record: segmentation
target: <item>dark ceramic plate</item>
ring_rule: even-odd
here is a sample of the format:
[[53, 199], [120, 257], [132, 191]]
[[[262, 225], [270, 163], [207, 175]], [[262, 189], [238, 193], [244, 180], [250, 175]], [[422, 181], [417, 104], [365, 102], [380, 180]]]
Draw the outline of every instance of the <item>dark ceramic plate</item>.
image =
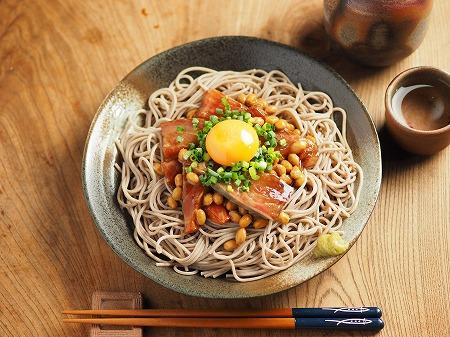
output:
[[251, 37], [219, 37], [197, 41], [174, 48], [151, 58], [140, 65], [124, 78], [108, 96], [99, 108], [91, 126], [87, 140], [83, 160], [82, 177], [85, 196], [91, 213], [98, 228], [108, 243], [121, 258], [139, 272], [164, 286], [189, 295], [216, 298], [237, 298], [267, 295], [293, 287], [315, 276], [335, 263], [340, 257], [322, 259], [306, 258], [282, 272], [254, 282], [241, 283], [220, 279], [206, 279], [200, 276], [181, 276], [170, 268], [156, 267], [153, 260], [144, 253], [134, 241], [132, 233], [133, 225], [119, 208], [116, 199], [118, 176], [113, 168], [117, 153], [114, 142], [123, 128], [129, 112], [145, 106], [148, 97], [156, 89], [167, 86], [182, 69], [192, 66], [202, 66], [220, 70], [234, 70], [239, 71], [254, 68], [261, 68], [267, 70], [279, 69], [289, 76], [294, 83], [301, 82], [305, 90], [321, 90], [330, 95], [336, 105], [345, 109], [348, 113], [348, 140], [356, 160], [364, 169], [364, 183], [359, 206], [353, 215], [344, 221], [342, 228], [346, 240], [353, 244], [361, 233], [374, 207], [379, 191], [381, 176], [381, 162], [379, 142], [375, 128], [364, 106], [346, 82], [329, 68], [285, 45]]

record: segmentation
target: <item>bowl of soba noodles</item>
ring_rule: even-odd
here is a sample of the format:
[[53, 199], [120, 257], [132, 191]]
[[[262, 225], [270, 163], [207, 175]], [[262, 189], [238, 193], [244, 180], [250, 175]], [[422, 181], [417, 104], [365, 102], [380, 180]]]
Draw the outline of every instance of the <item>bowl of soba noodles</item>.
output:
[[368, 221], [378, 196], [381, 179], [381, 155], [376, 130], [366, 109], [347, 83], [331, 69], [285, 45], [251, 37], [228, 36], [200, 40], [168, 50], [147, 60], [129, 73], [113, 90], [100, 106], [89, 131], [83, 159], [82, 176], [85, 197], [95, 223], [107, 242], [122, 259], [139, 272], [166, 287], [188, 295], [216, 298], [237, 298], [267, 295], [293, 287], [324, 271], [340, 259], [356, 241]]

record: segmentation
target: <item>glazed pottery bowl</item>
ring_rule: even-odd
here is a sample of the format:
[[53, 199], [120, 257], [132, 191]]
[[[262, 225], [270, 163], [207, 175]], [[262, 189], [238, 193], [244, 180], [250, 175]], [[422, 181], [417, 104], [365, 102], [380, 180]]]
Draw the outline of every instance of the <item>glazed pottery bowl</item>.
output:
[[[432, 130], [422, 130], [411, 127], [400, 121], [398, 112], [394, 111], [392, 102], [395, 94], [400, 87], [405, 87], [420, 84], [434, 83], [438, 81], [442, 84], [441, 88], [444, 92], [443, 95], [447, 100], [450, 95], [450, 74], [437, 68], [421, 66], [406, 70], [395, 77], [389, 85], [386, 91], [385, 98], [385, 114], [387, 127], [392, 135], [401, 147], [410, 152], [421, 155], [431, 155], [447, 147], [450, 143], [450, 123], [443, 127]], [[432, 114], [432, 102], [430, 102], [430, 119]], [[434, 99], [430, 96], [430, 100]], [[447, 118], [449, 113], [447, 112]]]
[[236, 37], [218, 37], [197, 41], [171, 49], [149, 59], [130, 72], [112, 91], [100, 106], [91, 126], [87, 139], [82, 166], [82, 181], [86, 200], [95, 223], [107, 242], [122, 259], [140, 273], [170, 289], [189, 295], [216, 298], [240, 298], [267, 295], [293, 287], [320, 273], [338, 261], [340, 257], [318, 259], [308, 256], [296, 264], [281, 272], [258, 281], [241, 283], [223, 278], [207, 279], [198, 275], [184, 276], [177, 273], [171, 268], [156, 266], [154, 261], [135, 243], [133, 236], [133, 223], [120, 209], [115, 199], [120, 177], [113, 167], [118, 155], [114, 142], [120, 134], [131, 111], [145, 107], [148, 98], [155, 89], [167, 86], [181, 70], [193, 66], [201, 66], [221, 70], [234, 70], [239, 71], [257, 68], [268, 70], [279, 69], [289, 76], [294, 83], [301, 82], [305, 90], [321, 90], [330, 95], [336, 105], [348, 111], [347, 138], [356, 160], [364, 171], [364, 181], [358, 209], [342, 224], [343, 237], [352, 244], [357, 240], [369, 218], [378, 196], [381, 178], [381, 159], [379, 142], [375, 128], [364, 106], [346, 82], [336, 73], [312, 59], [285, 45], [255, 38], [234, 36]]
[[428, 0], [324, 0], [324, 24], [327, 32], [333, 41], [337, 43], [346, 54], [360, 63], [373, 66], [385, 66], [393, 63], [407, 56], [418, 48], [425, 36], [433, 1]]

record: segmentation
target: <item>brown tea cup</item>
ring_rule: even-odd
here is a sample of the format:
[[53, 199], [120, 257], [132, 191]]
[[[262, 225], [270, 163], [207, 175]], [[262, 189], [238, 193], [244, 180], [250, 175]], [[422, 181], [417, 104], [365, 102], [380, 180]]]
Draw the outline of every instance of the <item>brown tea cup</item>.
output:
[[389, 131], [402, 148], [410, 152], [422, 155], [428, 155], [433, 154], [443, 149], [450, 144], [450, 74], [442, 70], [432, 67], [422, 66], [406, 70], [395, 77], [388, 86], [385, 95], [385, 109], [386, 123]]

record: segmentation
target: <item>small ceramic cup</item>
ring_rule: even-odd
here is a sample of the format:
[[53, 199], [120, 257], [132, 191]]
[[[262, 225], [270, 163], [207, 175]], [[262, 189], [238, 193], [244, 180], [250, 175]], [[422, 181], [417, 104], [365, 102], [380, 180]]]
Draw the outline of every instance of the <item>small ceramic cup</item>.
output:
[[[420, 84], [432, 84], [439, 80], [442, 85], [440, 91], [444, 90], [444, 99], [449, 99], [450, 95], [450, 74], [442, 70], [432, 67], [422, 66], [409, 69], [401, 73], [394, 78], [388, 86], [385, 95], [385, 109], [386, 123], [389, 131], [401, 147], [410, 152], [422, 155], [431, 155], [443, 149], [450, 144], [450, 122], [444, 126], [433, 130], [423, 130], [411, 127], [405, 122], [400, 120], [401, 113], [393, 110], [393, 98], [397, 91], [402, 87], [408, 87]], [[429, 118], [431, 118], [431, 108]], [[446, 109], [449, 109], [447, 104]]]

